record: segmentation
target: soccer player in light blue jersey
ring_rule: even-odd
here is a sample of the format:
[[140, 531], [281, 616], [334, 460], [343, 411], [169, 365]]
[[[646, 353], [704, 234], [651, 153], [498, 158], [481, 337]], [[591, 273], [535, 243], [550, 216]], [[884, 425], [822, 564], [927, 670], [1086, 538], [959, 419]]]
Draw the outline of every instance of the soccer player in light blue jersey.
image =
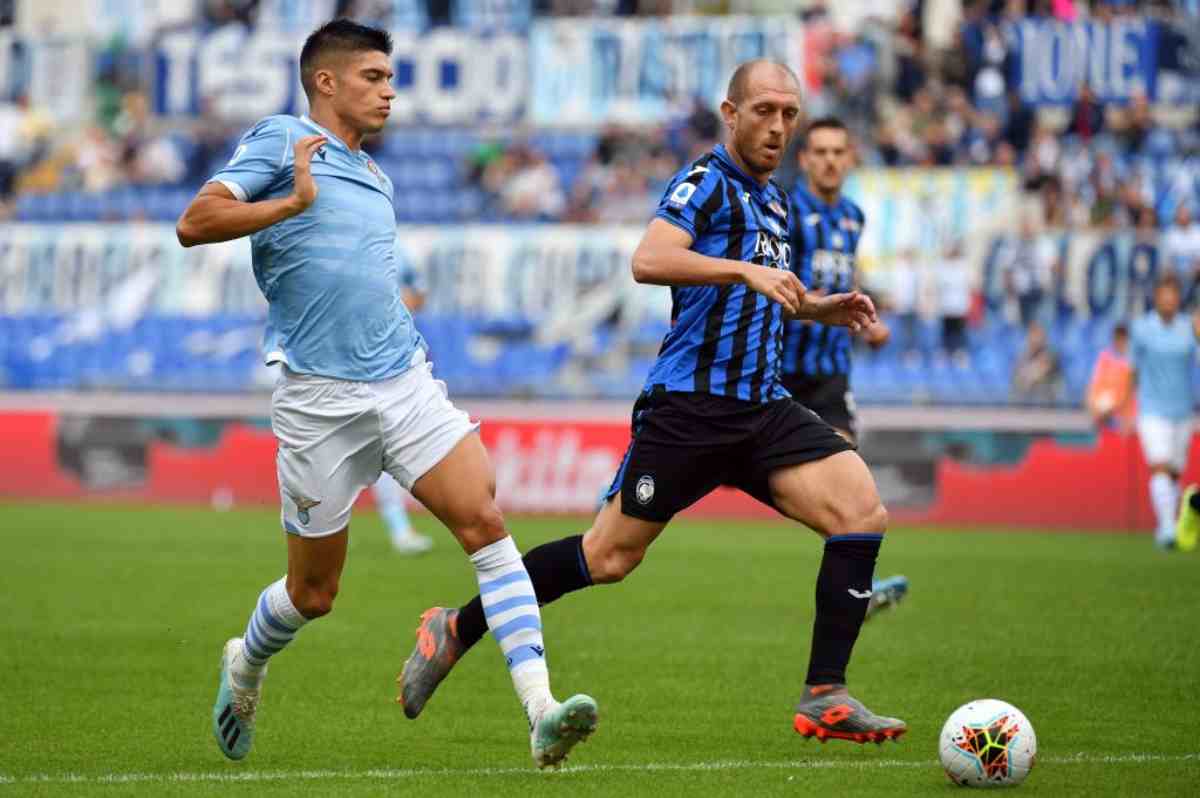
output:
[[580, 694], [559, 705], [550, 692], [538, 604], [527, 571], [494, 500], [494, 477], [475, 424], [448, 401], [444, 384], [433, 379], [421, 339], [403, 302], [394, 245], [396, 233], [391, 182], [361, 148], [363, 138], [384, 128], [393, 98], [390, 37], [384, 32], [339, 19], [313, 32], [300, 53], [301, 81], [309, 101], [309, 116], [269, 116], [245, 134], [228, 164], [200, 191], [177, 223], [178, 238], [185, 247], [250, 235], [254, 273], [270, 307], [264, 338], [265, 360], [282, 366], [271, 404], [272, 429], [278, 440], [277, 469], [287, 550], [287, 574], [261, 591], [242, 636], [229, 639], [222, 652], [218, 695], [212, 715], [214, 737], [225, 756], [240, 760], [251, 748], [261, 687], [269, 659], [280, 652], [306, 623], [331, 612], [346, 555], [351, 508], [358, 494], [386, 470], [449, 528], [471, 559], [482, 595], [487, 598], [489, 626], [503, 653], [530, 726], [532, 755], [539, 766], [555, 765], [596, 727], [596, 704]]
[[[1145, 457], [1150, 469], [1150, 493], [1157, 519], [1155, 543], [1166, 550], [1176, 546], [1176, 521], [1180, 503], [1179, 480], [1186, 463], [1192, 428], [1195, 399], [1192, 388], [1192, 371], [1196, 362], [1200, 332], [1200, 311], [1189, 320], [1181, 311], [1181, 286], [1175, 274], [1168, 274], [1157, 281], [1154, 293], [1154, 309], [1133, 323], [1131, 357], [1136, 376], [1138, 414], [1137, 429]], [[1194, 549], [1196, 542], [1193, 532], [1178, 542], [1181, 549]], [[1193, 489], [1183, 513], [1193, 512], [1190, 504], [1195, 493]]]

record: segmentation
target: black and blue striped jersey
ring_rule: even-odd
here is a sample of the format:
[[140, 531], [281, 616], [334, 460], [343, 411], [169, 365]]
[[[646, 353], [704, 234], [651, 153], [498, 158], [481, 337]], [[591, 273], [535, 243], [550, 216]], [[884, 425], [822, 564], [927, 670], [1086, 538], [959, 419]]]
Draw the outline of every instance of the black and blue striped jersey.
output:
[[[843, 196], [832, 206], [810, 193], [803, 177], [791, 193], [791, 245], [793, 269], [807, 289], [836, 293], [853, 290], [856, 283], [856, 251], [865, 223], [864, 212], [854, 203]], [[852, 341], [847, 328], [800, 321], [789, 321], [784, 324], [782, 367], [784, 375], [815, 377], [849, 374]]]
[[[671, 328], [666, 335], [646, 383], [646, 391], [660, 390], [709, 393], [752, 402], [765, 402], [789, 396], [779, 382], [783, 321], [781, 305], [741, 285], [672, 286]], [[704, 255], [753, 263], [766, 268], [790, 268], [791, 257], [788, 236], [788, 200], [786, 192], [772, 181], [763, 185], [742, 171], [731, 159], [721, 144], [673, 177], [655, 214], [689, 233], [693, 239], [691, 249]]]

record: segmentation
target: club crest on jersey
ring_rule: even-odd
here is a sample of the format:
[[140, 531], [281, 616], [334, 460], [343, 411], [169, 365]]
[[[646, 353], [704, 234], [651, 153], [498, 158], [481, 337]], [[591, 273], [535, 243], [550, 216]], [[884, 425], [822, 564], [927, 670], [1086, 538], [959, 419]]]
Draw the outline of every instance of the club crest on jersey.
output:
[[382, 187], [386, 187], [385, 179], [384, 177], [373, 160], [369, 159], [367, 161], [367, 167], [375, 176]]
[[820, 214], [814, 212], [805, 217], [804, 221], [806, 225], [810, 226], [814, 226], [818, 224], [821, 220]]
[[770, 211], [778, 216], [786, 218], [786, 211], [777, 200], [773, 200], [766, 206]]
[[310, 509], [319, 505], [321, 501], [307, 498], [303, 496], [297, 496], [293, 495], [292, 497], [298, 509], [298, 518], [301, 524], [306, 526], [310, 521]]
[[860, 230], [861, 226], [859, 222], [853, 219], [844, 216], [839, 222], [839, 226], [852, 233]]
[[654, 479], [649, 475], [643, 475], [638, 480], [635, 487], [635, 497], [638, 502], [643, 505], [648, 505], [653, 499], [655, 492], [655, 486]]

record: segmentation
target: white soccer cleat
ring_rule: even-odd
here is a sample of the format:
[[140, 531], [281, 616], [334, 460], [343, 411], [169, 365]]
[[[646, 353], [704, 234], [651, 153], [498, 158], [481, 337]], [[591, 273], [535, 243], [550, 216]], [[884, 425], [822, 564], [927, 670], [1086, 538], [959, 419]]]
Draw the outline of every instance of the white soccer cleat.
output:
[[531, 747], [533, 759], [539, 768], [556, 767], [562, 763], [576, 744], [585, 740], [596, 729], [598, 722], [598, 708], [595, 700], [586, 695], [578, 694], [561, 703], [550, 704], [538, 715], [531, 731]]
[[222, 752], [230, 759], [239, 760], [247, 755], [253, 743], [256, 712], [261, 692], [261, 677], [256, 688], [241, 688], [234, 679], [230, 670], [235, 658], [242, 653], [243, 638], [231, 638], [225, 645], [222, 654], [218, 695], [212, 711], [213, 729], [214, 736]]
[[433, 540], [429, 537], [411, 531], [405, 534], [391, 536], [392, 548], [399, 554], [409, 556], [426, 553], [433, 548]]

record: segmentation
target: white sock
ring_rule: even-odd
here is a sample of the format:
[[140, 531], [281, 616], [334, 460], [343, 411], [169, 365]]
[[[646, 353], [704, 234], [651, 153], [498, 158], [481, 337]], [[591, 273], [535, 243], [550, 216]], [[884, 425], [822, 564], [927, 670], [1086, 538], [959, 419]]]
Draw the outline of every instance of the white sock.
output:
[[1152, 475], [1150, 481], [1150, 494], [1158, 522], [1156, 533], [1156, 542], [1165, 543], [1174, 539], [1176, 521], [1179, 498], [1179, 490], [1178, 483], [1167, 474], [1159, 472]]
[[249, 620], [243, 638], [242, 652], [231, 664], [231, 675], [241, 687], [254, 687], [261, 681], [268, 659], [283, 649], [293, 638], [295, 634], [307, 621], [294, 606], [286, 591], [286, 576], [264, 589]]
[[541, 628], [540, 614], [535, 592], [519, 552], [510, 536], [479, 549], [469, 557], [476, 569], [482, 604], [489, 629], [505, 657], [515, 689], [531, 725], [545, 706], [553, 702], [550, 687]]

